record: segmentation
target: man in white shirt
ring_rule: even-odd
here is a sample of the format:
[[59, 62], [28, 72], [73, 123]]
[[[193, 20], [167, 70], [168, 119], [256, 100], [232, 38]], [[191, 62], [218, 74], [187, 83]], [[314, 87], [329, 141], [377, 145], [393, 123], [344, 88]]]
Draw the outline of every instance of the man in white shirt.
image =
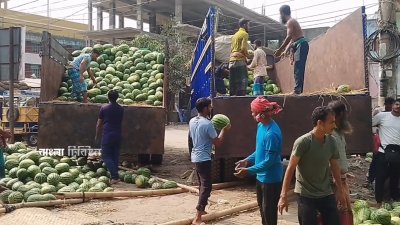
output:
[[[396, 99], [391, 112], [381, 112], [373, 117], [373, 126], [377, 126], [379, 129], [379, 134], [381, 142], [381, 146], [377, 154], [376, 161], [376, 170], [375, 193], [375, 198], [378, 204], [381, 205], [383, 200], [384, 190], [384, 183], [387, 176], [389, 176], [390, 180], [390, 194], [391, 198], [395, 201], [399, 199], [399, 194], [398, 185], [400, 174], [400, 162], [398, 162], [397, 157], [400, 158], [400, 99]], [[391, 158], [387, 157], [391, 156]]]
[[262, 49], [262, 44], [261, 40], [255, 40], [254, 43], [256, 47], [256, 49], [254, 52], [254, 56], [252, 62], [248, 67], [249, 69], [254, 70], [253, 75], [254, 73], [254, 77], [253, 94], [256, 96], [260, 95], [264, 95], [264, 86], [265, 76], [267, 76], [267, 68], [269, 68], [267, 65], [266, 53]]

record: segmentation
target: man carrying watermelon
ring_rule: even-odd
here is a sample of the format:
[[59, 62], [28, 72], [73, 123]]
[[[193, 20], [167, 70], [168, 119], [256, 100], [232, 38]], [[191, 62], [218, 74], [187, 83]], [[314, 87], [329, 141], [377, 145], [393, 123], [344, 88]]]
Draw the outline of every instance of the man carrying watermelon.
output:
[[122, 137], [121, 133], [122, 129], [122, 123], [124, 111], [123, 107], [116, 102], [119, 96], [117, 90], [110, 90], [108, 93], [108, 98], [110, 103], [101, 107], [97, 123], [95, 141], [97, 144], [100, 139], [100, 135], [102, 134], [101, 142], [101, 146], [102, 152], [101, 151], [102, 158], [110, 172], [112, 180], [111, 183], [114, 184], [119, 182], [119, 177], [118, 170], [119, 162], [120, 146]]
[[[334, 137], [330, 135], [335, 130], [335, 115], [333, 111], [327, 107], [317, 107], [312, 114], [312, 118], [313, 130], [297, 139], [294, 144], [288, 167], [287, 167], [283, 183], [280, 199], [278, 205], [279, 211], [282, 215], [284, 209], [288, 212], [288, 202], [287, 195], [293, 176], [296, 170], [296, 180], [294, 192], [298, 195], [298, 219], [300, 225], [317, 225], [317, 213], [320, 213], [323, 225], [341, 225], [337, 205], [337, 199], [342, 206], [347, 205], [344, 199], [340, 168], [338, 160], [340, 156]], [[331, 183], [331, 178], [332, 174], [335, 181], [336, 189], [336, 197], [333, 191]]]
[[282, 108], [275, 102], [270, 102], [265, 98], [260, 96], [251, 102], [251, 110], [253, 118], [258, 122], [256, 141], [256, 148], [255, 152], [245, 159], [236, 163], [236, 176], [243, 178], [249, 174], [257, 176], [257, 183], [256, 187], [257, 191], [257, 198], [263, 225], [277, 225], [278, 203], [282, 185], [283, 169], [281, 160], [282, 148], [282, 134], [279, 125], [271, 118], [282, 111]]
[[87, 95], [87, 87], [88, 85], [83, 75], [86, 70], [95, 85], [96, 84], [95, 77], [93, 72], [89, 67], [91, 61], [96, 61], [100, 54], [99, 50], [93, 49], [91, 54], [82, 54], [74, 59], [69, 66], [68, 70], [68, 74], [72, 81], [73, 85], [71, 95], [71, 97], [75, 99], [76, 98], [79, 102], [81, 99], [81, 95], [83, 95], [83, 102], [86, 103], [88, 102]]
[[221, 145], [226, 133], [230, 128], [230, 124], [221, 129], [219, 136], [210, 119], [212, 107], [210, 98], [201, 98], [196, 101], [196, 108], [198, 112], [198, 115], [190, 120], [189, 125], [189, 132], [193, 142], [193, 148], [191, 154], [191, 160], [195, 165], [196, 170], [199, 182], [199, 190], [200, 190], [198, 203], [196, 208], [197, 212], [192, 224], [197, 225], [202, 224], [201, 216], [206, 214], [205, 208], [208, 203], [212, 187], [211, 172], [212, 171], [211, 162], [212, 148], [213, 144], [217, 146]]

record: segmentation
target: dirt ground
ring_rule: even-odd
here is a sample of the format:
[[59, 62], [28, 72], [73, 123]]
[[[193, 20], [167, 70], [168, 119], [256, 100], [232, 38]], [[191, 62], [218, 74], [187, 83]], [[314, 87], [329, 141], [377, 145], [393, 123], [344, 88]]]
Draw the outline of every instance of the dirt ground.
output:
[[[48, 210], [38, 209], [21, 209], [0, 218], [0, 224], [9, 225], [19, 224], [17, 225], [56, 224], [60, 225], [69, 224], [80, 225], [99, 224], [103, 225], [107, 224], [122, 225], [147, 225], [160, 224], [172, 221], [191, 218], [195, 212], [194, 208], [197, 202], [197, 196], [189, 193], [183, 193], [181, 194], [157, 197], [122, 199], [103, 201], [95, 201], [74, 205], [59, 207]], [[192, 167], [189, 158], [187, 147], [187, 126], [179, 125], [171, 125], [166, 128], [165, 154], [162, 166], [155, 166], [151, 168], [156, 176], [177, 181], [177, 182], [185, 184], [186, 179], [181, 179], [181, 175]], [[254, 201], [256, 200], [254, 185], [250, 184], [239, 187], [230, 188], [222, 190], [213, 191], [211, 197], [212, 201], [206, 210], [210, 212], [218, 211]], [[371, 199], [371, 191], [363, 187], [365, 180], [366, 169], [368, 166], [364, 159], [357, 157], [352, 157], [350, 161], [351, 169], [356, 178], [351, 181], [352, 195], [357, 198]], [[206, 224], [231, 225], [255, 225], [260, 224], [260, 215], [257, 209], [249, 211], [215, 221], [209, 222]], [[290, 205], [289, 212], [279, 217], [279, 225], [293, 225], [297, 224], [297, 210], [295, 200], [293, 200]], [[114, 187], [118, 190], [134, 190], [133, 185], [122, 183]], [[19, 221], [17, 224], [15, 218], [22, 214], [29, 219], [26, 223]], [[38, 214], [45, 215], [45, 219], [39, 219]], [[46, 219], [53, 222], [44, 222]], [[72, 217], [65, 216], [70, 214]]]

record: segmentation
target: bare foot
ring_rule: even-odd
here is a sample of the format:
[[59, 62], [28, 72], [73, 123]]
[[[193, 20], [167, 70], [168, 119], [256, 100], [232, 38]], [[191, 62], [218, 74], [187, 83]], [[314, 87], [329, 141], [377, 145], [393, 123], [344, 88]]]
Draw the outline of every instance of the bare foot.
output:
[[111, 182], [111, 184], [117, 184], [121, 181], [120, 180], [116, 180], [112, 179]]

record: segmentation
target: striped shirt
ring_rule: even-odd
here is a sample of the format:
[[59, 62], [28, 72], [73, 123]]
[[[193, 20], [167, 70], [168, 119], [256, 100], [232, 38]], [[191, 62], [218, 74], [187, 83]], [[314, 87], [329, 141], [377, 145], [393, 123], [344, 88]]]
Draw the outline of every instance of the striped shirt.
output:
[[80, 66], [83, 60], [85, 60], [87, 62], [86, 69], [85, 67], [86, 71], [88, 69], [90, 65], [89, 65], [91, 61], [92, 61], [91, 56], [90, 54], [83, 54], [81, 55], [76, 58], [71, 62], [71, 66], [75, 69], [79, 70], [80, 68]]

